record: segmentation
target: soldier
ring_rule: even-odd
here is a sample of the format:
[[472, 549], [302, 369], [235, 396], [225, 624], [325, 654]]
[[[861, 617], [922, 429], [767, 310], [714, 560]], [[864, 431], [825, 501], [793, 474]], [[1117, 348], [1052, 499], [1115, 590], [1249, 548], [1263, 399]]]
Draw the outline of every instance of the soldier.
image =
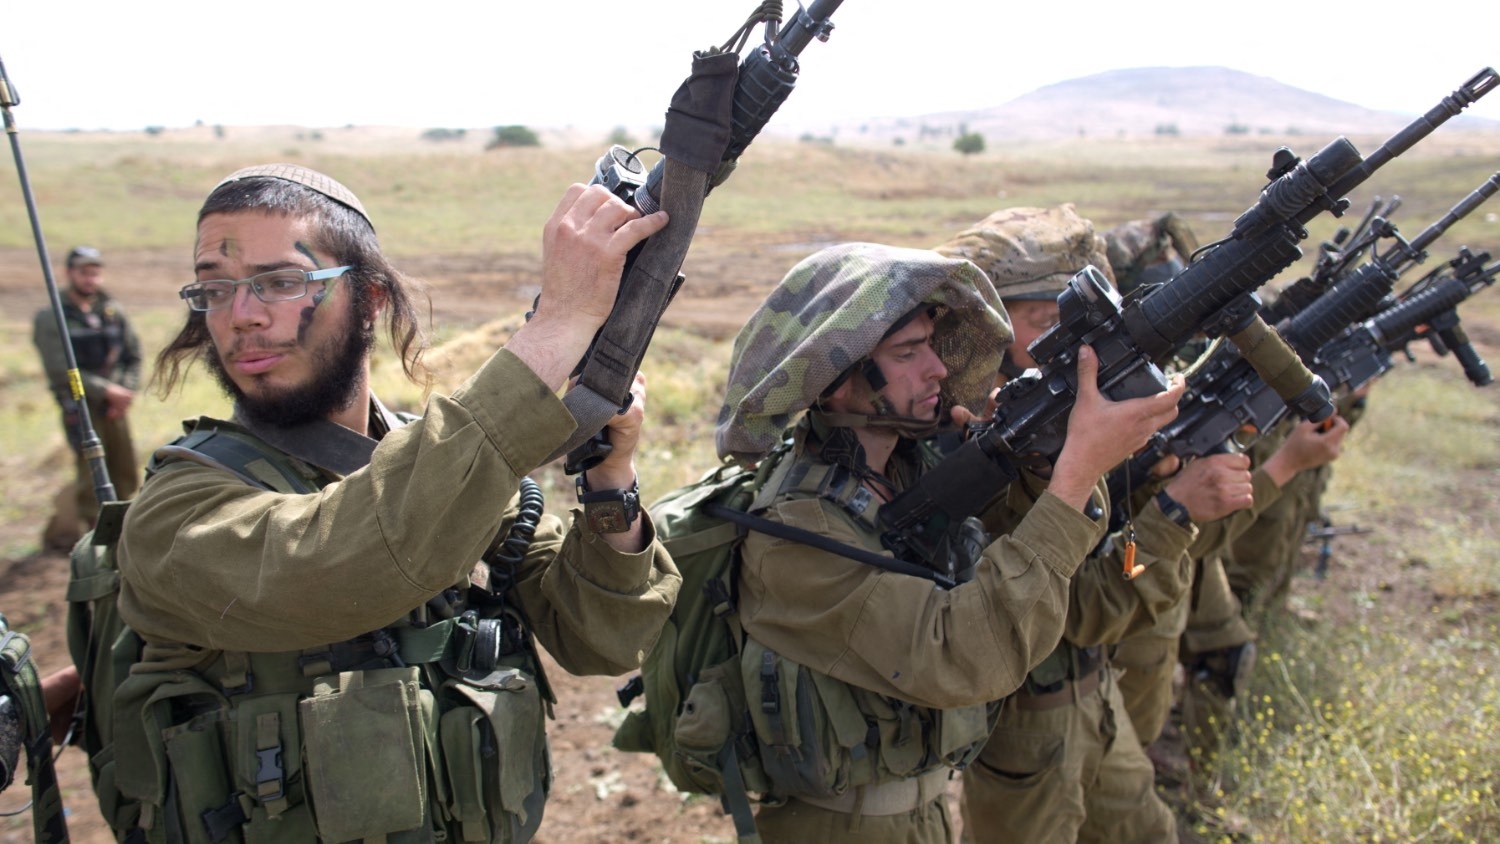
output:
[[[1150, 747], [1161, 735], [1173, 705], [1173, 672], [1182, 658], [1189, 679], [1182, 704], [1185, 737], [1201, 756], [1217, 743], [1220, 728], [1229, 721], [1233, 689], [1247, 675], [1253, 663], [1255, 633], [1241, 615], [1241, 605], [1229, 586], [1223, 556], [1230, 542], [1250, 528], [1262, 512], [1278, 507], [1285, 486], [1304, 471], [1335, 457], [1348, 423], [1338, 419], [1324, 436], [1304, 425], [1283, 443], [1284, 436], [1267, 437], [1252, 458], [1252, 507], [1213, 521], [1199, 522], [1200, 534], [1188, 551], [1192, 561], [1192, 587], [1185, 600], [1164, 612], [1150, 630], [1138, 631], [1119, 644], [1114, 661], [1123, 671], [1120, 682], [1125, 707], [1142, 743]], [[1198, 242], [1185, 220], [1171, 212], [1151, 219], [1131, 221], [1104, 232], [1110, 264], [1122, 286], [1163, 283], [1184, 268]], [[1181, 776], [1160, 748], [1152, 754], [1167, 779]]]
[[1346, 419], [1334, 415], [1326, 430], [1318, 424], [1293, 420], [1285, 431], [1272, 435], [1256, 456], [1256, 478], [1265, 478], [1276, 490], [1266, 492], [1252, 509], [1226, 519], [1217, 534], [1198, 548], [1198, 571], [1176, 655], [1186, 671], [1181, 704], [1181, 731], [1189, 761], [1202, 771], [1211, 768], [1219, 746], [1233, 719], [1235, 698], [1253, 669], [1257, 625], [1246, 618], [1246, 608], [1228, 573], [1231, 548], [1253, 534], [1257, 526], [1265, 523], [1264, 513], [1277, 513], [1285, 501], [1297, 502], [1302, 479], [1317, 476], [1317, 470], [1337, 458], [1350, 425]]
[[1123, 296], [1143, 285], [1163, 284], [1184, 269], [1199, 245], [1196, 237], [1185, 220], [1174, 212], [1168, 212], [1154, 218], [1131, 221], [1114, 227], [1103, 233], [1109, 265], [1114, 275], [1117, 289]]
[[[114, 727], [113, 743], [94, 756], [102, 810], [121, 840], [390, 841], [525, 841], [538, 829], [551, 776], [542, 721], [552, 702], [533, 643], [539, 640], [567, 671], [613, 675], [638, 665], [665, 620], [680, 580], [638, 507], [633, 459], [643, 419], [644, 390], [608, 427], [614, 451], [583, 475], [580, 488], [613, 501], [612, 519], [562, 519], [542, 512], [540, 493], [526, 478], [575, 427], [556, 394], [612, 307], [627, 250], [665, 224], [665, 215], [641, 216], [600, 187], [569, 187], [544, 230], [543, 294], [535, 315], [452, 396], [434, 396], [411, 422], [384, 408], [369, 387], [369, 353], [382, 321], [410, 376], [422, 351], [410, 283], [381, 254], [371, 219], [353, 192], [321, 173], [289, 164], [238, 170], [214, 188], [199, 212], [194, 260], [197, 280], [182, 286], [186, 323], [157, 359], [166, 392], [200, 358], [235, 402], [233, 419], [191, 421], [186, 437], [156, 453], [140, 496], [130, 504], [118, 545], [119, 615], [143, 644], [129, 675], [94, 717]], [[85, 683], [96, 697], [102, 690], [85, 669]]]
[[[943, 789], [951, 770], [969, 763], [989, 734], [994, 702], [1012, 692], [1057, 642], [1067, 610], [1069, 578], [1103, 534], [1104, 522], [1085, 515], [1100, 477], [1173, 416], [1180, 386], [1150, 397], [1115, 403], [1102, 398], [1094, 382], [1098, 361], [1084, 348], [1079, 361], [1079, 394], [1049, 481], [1013, 532], [974, 547], [975, 556], [932, 563], [973, 574], [951, 591], [918, 576], [878, 568], [833, 552], [751, 531], [744, 541], [739, 610], [746, 638], [741, 664], [761, 761], [773, 790], [755, 818], [764, 841], [949, 841], [953, 835]], [[737, 336], [717, 432], [718, 453], [748, 463], [773, 459], [754, 511], [846, 546], [883, 553], [877, 509], [907, 488], [936, 458], [926, 441], [947, 422], [966, 423], [984, 408], [1003, 347], [1012, 335], [992, 285], [973, 264], [920, 250], [851, 243], [817, 252], [792, 269]], [[777, 449], [793, 425], [791, 450]]]
[[[64, 316], [92, 422], [104, 448], [107, 471], [118, 499], [130, 499], [139, 487], [140, 475], [129, 427], [128, 412], [139, 384], [142, 358], [139, 341], [120, 304], [102, 288], [104, 273], [101, 251], [91, 246], [76, 246], [66, 258], [67, 285], [61, 296]], [[92, 471], [81, 449], [78, 426], [79, 411], [69, 386], [67, 361], [53, 309], [44, 307], [34, 316], [33, 341], [40, 354], [49, 385], [62, 410], [66, 437], [75, 454], [76, 478], [71, 496], [59, 497], [57, 510], [44, 530], [43, 546], [61, 550], [70, 549], [82, 533], [81, 523], [93, 527], [98, 515]]]
[[[1329, 462], [1296, 476], [1276, 505], [1259, 514], [1257, 520], [1232, 544], [1225, 558], [1226, 573], [1230, 587], [1243, 606], [1243, 613], [1253, 628], [1259, 630], [1270, 616], [1284, 607], [1309, 525], [1321, 517], [1321, 497], [1331, 479], [1333, 463]], [[1338, 415], [1352, 426], [1363, 415], [1369, 384], [1366, 389], [1337, 401]], [[1257, 461], [1282, 438], [1278, 436], [1262, 438], [1250, 451]]]
[[[1215, 519], [1252, 503], [1248, 459], [1241, 455], [1219, 455], [1193, 463], [1166, 483], [1133, 514], [1131, 531], [1144, 572], [1129, 581], [1121, 576], [1126, 535], [1118, 534], [1094, 550], [1072, 580], [1069, 611], [1062, 641], [1002, 706], [998, 723], [975, 763], [964, 772], [962, 808], [967, 841], [1073, 842], [1078, 841], [1153, 842], [1175, 840], [1175, 819], [1154, 789], [1154, 772], [1127, 716], [1109, 656], [1110, 647], [1131, 632], [1152, 627], [1161, 612], [1178, 605], [1189, 584], [1188, 546], [1197, 533], [1193, 523]], [[996, 212], [938, 248], [941, 254], [972, 259], [995, 285], [1015, 329], [1015, 339], [1006, 351], [1003, 372], [1020, 372], [1035, 365], [1027, 346], [1058, 321], [1057, 297], [1074, 274], [1091, 264], [1111, 276], [1103, 241], [1070, 204], [1054, 208], [1013, 208]], [[1009, 499], [1010, 518], [986, 524], [997, 533], [1031, 504], [1022, 484], [1014, 484]]]

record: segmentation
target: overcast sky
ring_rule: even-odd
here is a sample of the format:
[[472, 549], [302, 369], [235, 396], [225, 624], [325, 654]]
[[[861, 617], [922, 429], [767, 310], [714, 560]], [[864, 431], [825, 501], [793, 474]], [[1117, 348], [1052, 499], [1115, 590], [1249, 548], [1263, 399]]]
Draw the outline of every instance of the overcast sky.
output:
[[[0, 58], [22, 99], [14, 113], [21, 129], [174, 127], [194, 124], [393, 125], [432, 127], [658, 125], [671, 94], [688, 70], [691, 50], [725, 42], [755, 5], [751, 0], [598, 0], [363, 2], [320, 0], [238, 2], [11, 0], [0, 36]], [[846, 0], [833, 17], [836, 28], [828, 44], [813, 43], [803, 54], [803, 77], [775, 123], [814, 128], [836, 120], [974, 109], [998, 105], [1048, 84], [1113, 69], [1146, 66], [1226, 66], [1372, 108], [1419, 115], [1482, 68], [1500, 62], [1500, 48], [1485, 36], [1500, 15], [1486, 3], [1455, 0], [1269, 3], [989, 0]], [[1477, 115], [1500, 120], [1500, 92], [1469, 110]]]

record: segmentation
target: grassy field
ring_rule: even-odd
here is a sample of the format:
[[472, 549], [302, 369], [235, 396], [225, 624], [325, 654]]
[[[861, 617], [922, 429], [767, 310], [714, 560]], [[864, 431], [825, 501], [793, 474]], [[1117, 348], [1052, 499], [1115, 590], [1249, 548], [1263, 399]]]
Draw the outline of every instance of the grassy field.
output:
[[[1243, 737], [1227, 756], [1213, 809], [1198, 807], [1186, 826], [1206, 841], [1252, 833], [1257, 841], [1500, 841], [1500, 730], [1496, 730], [1500, 655], [1500, 528], [1494, 515], [1500, 494], [1500, 399], [1466, 384], [1453, 362], [1426, 355], [1383, 381], [1341, 460], [1327, 500], [1375, 533], [1340, 541], [1338, 562], [1328, 582], [1299, 579], [1290, 611], [1265, 632]], [[79, 241], [103, 247], [149, 351], [160, 348], [182, 318], [171, 292], [186, 279], [195, 208], [214, 181], [244, 164], [286, 159], [326, 170], [352, 185], [374, 217], [387, 252], [422, 269], [435, 301], [460, 304], [432, 325], [435, 389], [450, 389], [518, 325], [540, 250], [540, 227], [567, 183], [583, 179], [604, 145], [481, 152], [476, 143], [433, 145], [393, 131], [230, 129], [222, 140], [205, 128], [146, 135], [21, 135], [52, 255]], [[687, 266], [689, 285], [675, 308], [734, 324], [791, 264], [823, 243], [859, 239], [928, 247], [999, 207], [1073, 202], [1101, 227], [1171, 209], [1185, 215], [1204, 242], [1226, 235], [1235, 217], [1257, 198], [1275, 140], [1175, 138], [1149, 143], [1074, 142], [961, 157], [946, 151], [770, 143], [752, 148], [737, 174], [711, 197]], [[72, 467], [29, 338], [29, 314], [45, 301], [13, 167], [0, 168], [0, 423], [5, 494], [0, 502], [0, 549], [11, 562], [37, 555], [37, 524]], [[660, 491], [685, 482], [713, 466], [712, 429], [727, 370], [729, 340], [688, 316], [659, 332], [646, 363], [652, 432], [642, 457], [642, 489]], [[1498, 136], [1445, 137], [1440, 133], [1383, 169], [1351, 196], [1356, 218], [1376, 195], [1404, 199], [1395, 219], [1412, 238], [1490, 175], [1500, 149]], [[201, 376], [182, 395], [139, 398], [132, 419], [140, 449], [171, 439], [183, 416], [222, 412], [224, 402]], [[1465, 219], [1434, 247], [1431, 264], [1449, 258], [1461, 243], [1500, 254], [1500, 204]], [[1487, 293], [1464, 307], [1466, 326], [1491, 361], [1500, 356], [1500, 296]], [[405, 382], [389, 352], [376, 361], [376, 390], [391, 404], [417, 408], [424, 392]], [[516, 263], [515, 290], [459, 285], [455, 266]], [[1339, 222], [1325, 214], [1312, 224], [1312, 244], [1331, 235]], [[1326, 139], [1293, 138], [1287, 140], [1305, 155]], [[553, 492], [564, 484], [560, 473], [546, 475]], [[1368, 153], [1380, 140], [1356, 139]]]

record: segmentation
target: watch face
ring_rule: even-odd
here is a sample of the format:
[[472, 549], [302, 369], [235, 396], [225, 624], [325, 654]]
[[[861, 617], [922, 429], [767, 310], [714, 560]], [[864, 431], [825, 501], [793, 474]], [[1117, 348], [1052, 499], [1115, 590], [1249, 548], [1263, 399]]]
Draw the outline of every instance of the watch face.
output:
[[585, 513], [591, 529], [596, 533], [621, 533], [630, 530], [630, 522], [626, 517], [624, 501], [606, 501], [585, 505]]

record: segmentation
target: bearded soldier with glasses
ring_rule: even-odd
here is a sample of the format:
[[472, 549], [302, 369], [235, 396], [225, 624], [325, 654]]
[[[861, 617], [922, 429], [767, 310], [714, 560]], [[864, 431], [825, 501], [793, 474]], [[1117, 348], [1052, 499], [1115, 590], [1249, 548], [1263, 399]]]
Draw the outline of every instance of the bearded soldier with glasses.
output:
[[[539, 826], [552, 775], [543, 725], [554, 699], [540, 667], [538, 643], [574, 673], [617, 675], [638, 665], [669, 613], [680, 580], [646, 516], [629, 512], [607, 524], [545, 512], [541, 490], [527, 477], [571, 434], [575, 423], [557, 395], [613, 305], [626, 253], [665, 224], [664, 213], [643, 217], [601, 187], [571, 186], [544, 230], [543, 301], [533, 318], [451, 395], [433, 395], [420, 417], [390, 412], [371, 392], [368, 359], [381, 324], [409, 377], [418, 372], [422, 348], [411, 282], [382, 256], [370, 217], [352, 191], [322, 174], [290, 164], [240, 170], [214, 188], [199, 213], [194, 257], [197, 280], [181, 288], [188, 319], [156, 360], [161, 390], [171, 392], [193, 361], [201, 360], [235, 402], [231, 420], [193, 419], [184, 437], [154, 453], [145, 485], [111, 536], [102, 526], [75, 559], [70, 596], [90, 599], [73, 652], [88, 693], [82, 733], [104, 816], [121, 841], [526, 841]], [[646, 394], [639, 380], [631, 408], [610, 422], [611, 453], [585, 475], [594, 491], [632, 489]], [[116, 583], [116, 596], [90, 588]]]

